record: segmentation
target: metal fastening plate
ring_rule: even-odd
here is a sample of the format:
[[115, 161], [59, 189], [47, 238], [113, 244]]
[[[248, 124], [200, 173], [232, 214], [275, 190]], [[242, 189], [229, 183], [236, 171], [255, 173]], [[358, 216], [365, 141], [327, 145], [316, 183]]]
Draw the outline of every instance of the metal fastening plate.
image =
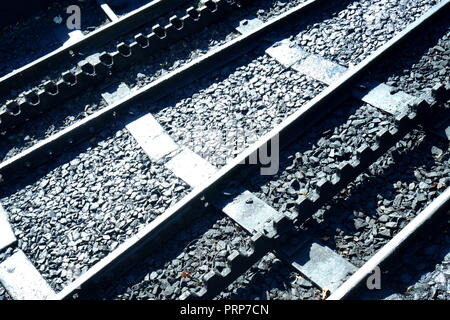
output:
[[280, 213], [250, 192], [246, 190], [237, 196], [227, 202], [223, 202], [220, 206], [222, 211], [251, 233], [258, 232], [262, 232], [266, 222], [274, 219]]
[[99, 64], [101, 60], [100, 59], [101, 53], [95, 53], [87, 57], [83, 60], [78, 63], [78, 66], [81, 66], [84, 62], [91, 63], [93, 65]]
[[406, 93], [402, 91], [394, 92], [394, 88], [386, 84], [382, 83], [373, 88], [368, 92], [360, 92], [356, 91], [354, 95], [358, 98], [367, 103], [373, 106], [386, 112], [394, 115], [408, 112], [410, 104], [414, 104], [417, 98]]
[[291, 265], [316, 284], [322, 289], [327, 289], [332, 292], [336, 290], [343, 281], [345, 281], [348, 276], [356, 272], [357, 268], [352, 264], [341, 256], [336, 253], [328, 247], [320, 244], [314, 241], [310, 241], [301, 246], [299, 250], [290, 259]]
[[82, 30], [75, 30], [68, 33], [69, 38], [65, 43], [64, 41], [63, 47], [67, 47], [72, 45], [73, 44], [79, 42], [82, 38], [83, 40], [84, 34], [80, 31]]

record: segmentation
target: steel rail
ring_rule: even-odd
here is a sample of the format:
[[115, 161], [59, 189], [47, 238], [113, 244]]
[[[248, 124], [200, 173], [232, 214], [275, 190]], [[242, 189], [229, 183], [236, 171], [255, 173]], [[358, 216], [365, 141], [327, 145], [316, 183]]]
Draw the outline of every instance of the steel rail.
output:
[[[276, 134], [286, 139], [279, 139], [283, 145], [301, 134], [309, 127], [335, 108], [350, 95], [351, 88], [359, 78], [378, 63], [381, 58], [392, 52], [405, 42], [424, 28], [434, 19], [444, 14], [449, 8], [450, 0], [444, 0], [435, 6], [353, 69], [335, 84], [329, 87], [316, 97], [285, 120], [270, 132], [244, 151], [201, 185], [155, 220], [145, 227], [136, 235], [127, 240], [114, 251], [61, 291], [49, 299], [65, 299], [70, 298], [84, 290], [98, 286], [103, 281], [110, 280], [126, 271], [142, 259], [141, 255], [159, 248], [162, 241], [168, 239], [171, 235], [197, 216], [195, 208], [202, 203], [202, 199], [214, 196], [227, 179], [238, 171], [246, 160], [269, 142]], [[241, 42], [247, 37], [257, 37], [268, 27], [264, 25], [257, 29], [247, 36], [243, 36], [222, 47], [226, 49], [244, 47]], [[220, 63], [224, 57], [218, 53], [224, 49], [218, 49], [202, 59], [197, 60], [190, 67], [202, 65], [202, 61], [211, 61], [211, 56], [221, 58], [216, 62]], [[259, 253], [259, 246], [265, 247], [267, 237], [257, 234], [252, 238], [256, 245], [255, 252]], [[276, 19], [277, 25], [287, 19], [292, 12], [296, 12], [299, 8], [295, 8]], [[233, 255], [234, 262], [240, 262], [240, 258]], [[367, 154], [367, 149], [363, 149], [361, 154]], [[310, 1], [303, 6], [309, 6], [312, 2]], [[232, 273], [231, 278], [238, 276]], [[250, 259], [255, 256], [251, 254]], [[174, 74], [182, 71], [178, 70]]]
[[434, 200], [421, 212], [405, 227], [386, 244], [356, 272], [339, 287], [327, 300], [339, 300], [347, 298], [358, 289], [377, 266], [381, 266], [398, 254], [404, 248], [406, 244], [420, 236], [424, 230], [428, 230], [431, 225], [438, 220], [440, 216], [449, 212], [450, 208], [450, 186], [445, 191]]
[[154, 19], [174, 9], [188, 0], [155, 0], [127, 14], [116, 21], [107, 24], [88, 34], [78, 41], [66, 47], [61, 47], [46, 55], [0, 78], [0, 95], [5, 95], [15, 88], [22, 86], [45, 76], [52, 67], [66, 61], [75, 61], [81, 51], [94, 46], [98, 46], [106, 43], [149, 22]]

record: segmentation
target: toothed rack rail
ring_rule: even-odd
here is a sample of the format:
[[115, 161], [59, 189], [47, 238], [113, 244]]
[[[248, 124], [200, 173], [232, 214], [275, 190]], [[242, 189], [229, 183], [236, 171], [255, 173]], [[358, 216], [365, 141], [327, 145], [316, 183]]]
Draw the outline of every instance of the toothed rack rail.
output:
[[[82, 61], [80, 67], [73, 70], [69, 70], [62, 73], [59, 80], [49, 80], [42, 84], [42, 89], [33, 89], [24, 93], [24, 98], [7, 101], [4, 107], [0, 109], [0, 132], [7, 132], [16, 126], [41, 114], [52, 108], [56, 108], [61, 103], [90, 87], [100, 84], [102, 80], [141, 61], [147, 57], [185, 37], [198, 31], [223, 17], [233, 9], [234, 5], [224, 0], [209, 0], [204, 2], [204, 6], [197, 8], [190, 7], [186, 10], [186, 14], [182, 17], [172, 16], [167, 26], [154, 25], [150, 34], [136, 34], [130, 44], [122, 42], [117, 45], [116, 51], [109, 53], [105, 52], [101, 53], [97, 62]], [[113, 23], [110, 27], [83, 40], [79, 43], [77, 48], [85, 47], [99, 37], [111, 40], [114, 31], [119, 34], [129, 31], [131, 27], [131, 17], [140, 22], [144, 13], [147, 18], [157, 17], [163, 10], [168, 11], [182, 1], [169, 1], [164, 7], [158, 2], [143, 12], [140, 11], [126, 18]], [[33, 64], [21, 71], [0, 79], [0, 93], [15, 86], [23, 84], [25, 80], [30, 81], [39, 74], [36, 69], [40, 70], [49, 65], [59, 62], [63, 55], [67, 55], [67, 48], [58, 53], [51, 56], [40, 63]]]

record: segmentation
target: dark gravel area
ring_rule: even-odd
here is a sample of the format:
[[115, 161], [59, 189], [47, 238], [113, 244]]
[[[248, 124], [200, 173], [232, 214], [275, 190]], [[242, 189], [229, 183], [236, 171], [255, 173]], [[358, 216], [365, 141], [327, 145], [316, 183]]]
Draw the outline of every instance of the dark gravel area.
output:
[[445, 142], [432, 136], [426, 137], [422, 131], [417, 130], [398, 143], [396, 147], [382, 157], [371, 167], [369, 171], [363, 174], [337, 197], [325, 208], [325, 212], [319, 212], [314, 221], [309, 227], [326, 240], [330, 246], [357, 266], [361, 266], [366, 261], [380, 248], [396, 234], [447, 187], [450, 185], [450, 146]]
[[[202, 285], [202, 276], [214, 268], [220, 269], [226, 266], [226, 259], [233, 250], [247, 250], [249, 246], [250, 236], [233, 222], [219, 213], [207, 210], [199, 214], [203, 217], [180, 232], [158, 251], [151, 254], [147, 260], [134, 268], [125, 276], [105, 288], [95, 292], [88, 293], [87, 298], [102, 299], [152, 299], [177, 299], [185, 290], [193, 290]], [[217, 298], [222, 299], [289, 299], [296, 298], [311, 299], [317, 297], [319, 293], [310, 282], [303, 279], [270, 253], [235, 282]]]
[[[385, 299], [423, 300], [450, 300], [450, 238], [448, 234], [440, 236], [439, 239], [432, 240], [431, 245], [429, 243], [423, 246], [419, 252], [414, 257], [404, 256], [403, 261], [407, 261], [408, 270], [414, 270], [414, 271], [400, 274], [400, 278], [403, 283], [410, 283], [419, 277], [418, 281], [407, 287], [403, 294], [395, 294], [389, 296]], [[435, 261], [445, 255], [441, 263], [436, 264], [434, 270], [429, 272], [424, 273], [424, 269], [431, 265], [430, 260]], [[421, 275], [415, 272], [418, 268], [421, 272]]]
[[262, 176], [249, 172], [248, 176], [244, 176], [245, 186], [277, 210], [284, 212], [295, 210], [295, 204], [298, 198], [313, 193], [318, 182], [325, 179], [331, 181], [341, 162], [356, 158], [356, 150], [364, 144], [374, 144], [378, 131], [393, 127], [392, 119], [373, 107], [356, 101], [349, 101], [314, 126], [301, 138], [295, 143], [290, 145], [287, 149], [281, 151], [280, 158], [280, 168], [276, 176]]
[[98, 138], [84, 145], [81, 150], [75, 151], [59, 159], [52, 170], [42, 172], [41, 168], [27, 180], [16, 186], [10, 185], [3, 188], [0, 200], [9, 214], [9, 218], [18, 240], [18, 247], [22, 249], [55, 290], [59, 290], [117, 247], [121, 243], [163, 212], [188, 192], [190, 188], [159, 164], [152, 163], [126, 130], [122, 130], [106, 134], [107, 138]]
[[448, 215], [446, 220], [442, 221], [442, 225], [434, 227], [435, 232], [422, 239], [417, 240], [409, 246], [407, 250], [396, 259], [396, 262], [389, 265], [382, 270], [381, 279], [381, 290], [365, 291], [358, 292], [355, 297], [361, 299], [411, 300], [450, 300], [450, 237], [448, 233]]
[[[30, 18], [25, 21], [12, 25], [4, 27], [0, 32], [0, 66], [0, 77], [5, 75], [57, 49], [65, 43], [69, 38], [68, 32], [73, 31], [67, 29], [66, 20], [69, 16], [66, 12], [66, 8], [71, 5], [75, 4], [79, 6], [82, 14], [81, 23], [81, 31], [86, 34], [96, 29], [107, 22], [106, 16], [95, 1], [66, 0], [54, 2], [50, 7], [37, 13], [35, 17]], [[55, 22], [55, 17], [57, 21], [61, 19], [59, 24]], [[10, 48], [18, 48], [13, 50]]]
[[380, 1], [353, 1], [344, 9], [330, 17], [329, 14], [324, 14], [325, 20], [309, 25], [306, 29], [295, 36], [295, 40], [300, 46], [305, 46], [307, 50], [320, 55], [344, 66], [356, 65], [412, 22], [418, 19], [428, 9], [440, 1], [432, 0], [404, 0], [400, 1], [390, 0]]
[[316, 300], [321, 299], [321, 291], [309, 281], [305, 279], [291, 267], [277, 258], [270, 252], [240, 277], [216, 298], [220, 299], [241, 300]]
[[158, 250], [152, 253], [139, 265], [135, 267], [125, 276], [109, 284], [105, 291], [94, 292], [90, 298], [113, 299], [176, 299], [186, 290], [195, 288], [202, 285], [202, 276], [215, 268], [225, 268], [227, 256], [234, 250], [247, 250], [250, 243], [250, 235], [236, 225], [229, 219], [212, 209], [208, 209], [198, 213], [201, 217], [184, 229], [178, 232]]
[[0, 252], [0, 263], [2, 263], [4, 261], [12, 255], [18, 251], [17, 247], [13, 246], [11, 246]]
[[[428, 93], [431, 88], [436, 84], [441, 83], [450, 83], [449, 63], [450, 59], [450, 23], [447, 21], [430, 29], [428, 33], [422, 37], [421, 42], [424, 46], [415, 46], [407, 50], [401, 50], [392, 58], [399, 62], [393, 66], [381, 65], [377, 74], [369, 80], [387, 79], [386, 83], [397, 87], [400, 89], [417, 96]], [[389, 73], [382, 70], [389, 70]]]
[[0, 285], [0, 301], [11, 300], [12, 300], [11, 296], [8, 293], [4, 288], [4, 287]]

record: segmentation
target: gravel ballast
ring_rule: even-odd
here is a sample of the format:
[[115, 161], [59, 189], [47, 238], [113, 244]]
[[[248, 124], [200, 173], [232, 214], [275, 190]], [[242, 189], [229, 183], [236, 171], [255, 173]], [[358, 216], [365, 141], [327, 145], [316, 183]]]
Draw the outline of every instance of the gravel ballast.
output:
[[[401, 50], [392, 58], [399, 62], [393, 66], [391, 65], [382, 64], [379, 69], [380, 71], [375, 76], [367, 79], [372, 81], [380, 79], [385, 79], [387, 84], [397, 87], [401, 90], [413, 95], [419, 96], [423, 94], [429, 94], [431, 88], [438, 84], [450, 83], [449, 63], [450, 59], [450, 31], [448, 31], [450, 23], [444, 22], [438, 26], [431, 27], [426, 37], [422, 37], [421, 41], [424, 45], [414, 47], [408, 50]], [[384, 70], [388, 71], [390, 72], [382, 72]]]
[[234, 250], [247, 250], [250, 243], [250, 235], [236, 225], [228, 218], [224, 217], [213, 209], [207, 209], [199, 213], [201, 217], [171, 238], [167, 243], [162, 245], [160, 250], [154, 252], [141, 264], [133, 268], [127, 275], [108, 285], [106, 293], [100, 293], [99, 297], [110, 299], [177, 299], [185, 290], [198, 288], [203, 285], [201, 277], [214, 268], [222, 269], [226, 264], [227, 257]]
[[0, 285], [0, 301], [11, 300], [12, 300], [12, 299], [8, 293], [3, 286]]
[[[190, 226], [180, 232], [158, 251], [153, 253], [145, 262], [134, 268], [121, 279], [109, 285], [105, 291], [93, 292], [88, 298], [117, 299], [177, 299], [185, 290], [195, 290], [203, 285], [201, 277], [214, 268], [222, 269], [226, 264], [226, 259], [233, 250], [245, 250], [249, 248], [250, 235], [229, 219], [214, 211], [205, 210], [201, 213], [202, 217]], [[216, 298], [239, 299], [286, 299], [302, 297], [311, 299], [318, 296], [317, 289], [308, 281], [303, 279], [270, 253], [244, 275], [238, 279]]]
[[311, 228], [328, 242], [330, 246], [357, 266], [360, 266], [373, 255], [446, 188], [450, 185], [450, 149], [448, 143], [434, 137], [426, 137], [422, 131], [415, 131], [399, 142], [396, 147], [379, 159], [367, 172], [362, 175], [353, 183], [326, 208], [326, 212], [318, 215], [316, 223], [311, 223]]
[[130, 135], [123, 129], [108, 137], [88, 144], [85, 151], [69, 154], [50, 171], [34, 175], [24, 185], [10, 186], [3, 192], [0, 200], [9, 214], [9, 220], [18, 239], [18, 245], [27, 255], [55, 290], [59, 290], [117, 247], [121, 243], [166, 210], [190, 190], [182, 181], [175, 177], [160, 164], [152, 163]]
[[216, 298], [220, 299], [241, 300], [317, 300], [322, 299], [322, 292], [308, 280], [304, 278], [290, 266], [277, 258], [270, 252], [234, 282], [223, 292]]
[[441, 226], [437, 225], [434, 229], [435, 232], [417, 240], [409, 246], [405, 252], [396, 258], [396, 263], [392, 263], [383, 270], [381, 274], [381, 289], [377, 290], [358, 292], [355, 297], [359, 299], [413, 300], [450, 300], [450, 237], [448, 233], [448, 218], [447, 221], [443, 221]]
[[243, 179], [248, 181], [247, 187], [278, 211], [287, 212], [295, 209], [295, 202], [297, 198], [313, 193], [318, 182], [325, 179], [331, 181], [334, 174], [338, 169], [340, 163], [356, 158], [356, 150], [364, 144], [372, 145], [375, 141], [376, 134], [383, 129], [388, 129], [394, 127], [391, 117], [384, 114], [380, 111], [373, 107], [356, 101], [349, 101], [307, 131], [303, 137], [280, 153], [280, 168], [276, 176], [263, 176], [250, 174]]
[[325, 20], [308, 26], [305, 30], [295, 36], [295, 41], [299, 46], [304, 46], [307, 50], [322, 56], [346, 67], [356, 65], [398, 33], [440, 1], [432, 0], [397, 1], [391, 0], [382, 0], [380, 1], [354, 1], [338, 13], [331, 16], [325, 14]]
[[[217, 167], [221, 167], [300, 107], [320, 92], [325, 87], [318, 82], [289, 70], [285, 71], [276, 61], [266, 55], [252, 56], [241, 58], [237, 63], [238, 68], [227, 69], [225, 74], [215, 78], [204, 78], [193, 86], [185, 90], [195, 92], [187, 98], [157, 107], [160, 111], [155, 114], [158, 121], [179, 144], [186, 146]], [[198, 91], [193, 88], [203, 88]]]

